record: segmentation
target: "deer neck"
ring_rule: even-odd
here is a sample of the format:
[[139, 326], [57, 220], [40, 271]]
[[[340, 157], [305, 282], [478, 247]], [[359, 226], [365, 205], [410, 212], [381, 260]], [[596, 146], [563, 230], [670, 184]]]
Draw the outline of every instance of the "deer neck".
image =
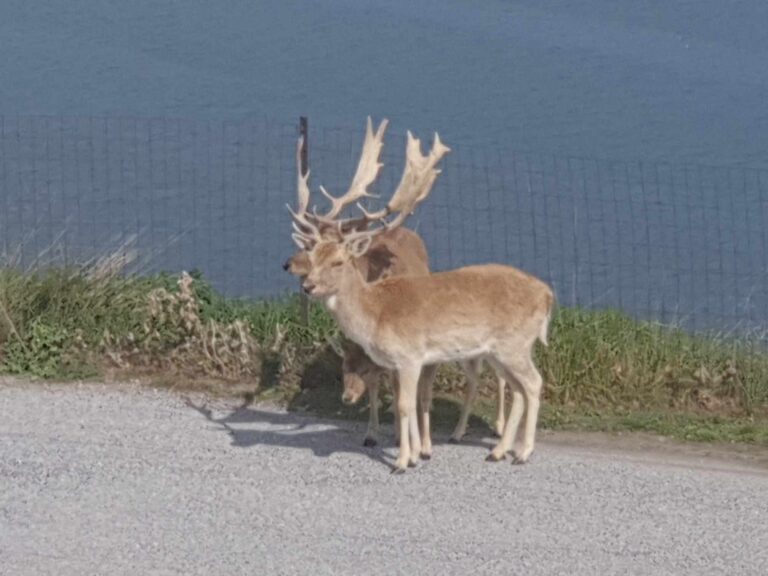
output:
[[370, 287], [365, 281], [361, 273], [356, 266], [348, 266], [344, 272], [337, 292], [326, 299], [326, 306], [340, 326], [346, 336], [364, 348], [371, 338], [376, 326], [377, 311], [375, 303], [371, 300]]

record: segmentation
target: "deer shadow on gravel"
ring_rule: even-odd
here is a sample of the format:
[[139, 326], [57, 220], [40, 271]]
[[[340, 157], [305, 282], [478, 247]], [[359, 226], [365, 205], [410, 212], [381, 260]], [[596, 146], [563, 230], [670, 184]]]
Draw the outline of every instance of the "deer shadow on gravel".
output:
[[[380, 431], [379, 446], [366, 447], [362, 445], [366, 427], [367, 409], [358, 406], [356, 415], [349, 420], [341, 422], [323, 418], [311, 413], [311, 405], [304, 402], [291, 404], [305, 413], [286, 412], [249, 406], [244, 404], [217, 417], [206, 404], [198, 405], [187, 399], [187, 405], [199, 413], [209, 422], [230, 436], [232, 446], [247, 448], [259, 445], [267, 445], [287, 448], [309, 450], [317, 457], [325, 458], [339, 452], [362, 455], [393, 469], [397, 450], [391, 425], [384, 424]], [[440, 415], [439, 421], [457, 422], [459, 408], [455, 403], [447, 400], [435, 398], [433, 413]], [[462, 440], [461, 445], [481, 447], [487, 449], [491, 447], [486, 434], [481, 437], [471, 433]], [[433, 446], [448, 444], [448, 436], [440, 431], [433, 434]], [[487, 426], [480, 418], [471, 417], [472, 428], [488, 430]], [[391, 419], [391, 414], [382, 412], [382, 424]]]
[[[393, 468], [396, 456], [383, 451], [381, 446], [369, 448], [361, 446], [364, 430], [354, 425], [340, 426], [336, 423], [294, 413], [260, 409], [246, 406], [241, 406], [217, 418], [205, 404], [197, 405], [187, 399], [187, 405], [199, 413], [209, 422], [230, 436], [232, 446], [247, 448], [259, 445], [265, 445], [296, 449], [310, 450], [314, 456], [325, 458], [339, 452], [362, 455]], [[384, 447], [388, 446], [385, 440]]]
[[[239, 406], [218, 417], [205, 404], [197, 405], [187, 399], [187, 404], [214, 425], [229, 435], [233, 446], [246, 448], [261, 444], [296, 449], [309, 449], [315, 456], [324, 458], [338, 452], [362, 455], [393, 468], [397, 451], [392, 427], [393, 417], [389, 410], [380, 410], [381, 425], [378, 447], [364, 447], [363, 443], [368, 417], [368, 398], [364, 398], [355, 406], [344, 405], [341, 401], [341, 360], [330, 348], [321, 353], [306, 366], [300, 378], [300, 391], [289, 399], [287, 412], [259, 408], [250, 404], [252, 397]], [[448, 442], [448, 434], [459, 418], [460, 402], [436, 396], [433, 401], [432, 417], [433, 445], [439, 446]], [[490, 429], [482, 419], [473, 415], [469, 420], [468, 435], [462, 440], [461, 445], [490, 447], [476, 432], [488, 437]], [[381, 397], [386, 407], [391, 400], [391, 394]]]

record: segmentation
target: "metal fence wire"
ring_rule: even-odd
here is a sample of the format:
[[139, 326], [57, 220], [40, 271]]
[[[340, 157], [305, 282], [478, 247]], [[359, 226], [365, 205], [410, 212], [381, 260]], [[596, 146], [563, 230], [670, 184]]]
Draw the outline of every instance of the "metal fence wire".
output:
[[[768, 172], [753, 169], [622, 161], [471, 148], [447, 141], [452, 150], [431, 195], [408, 222], [425, 239], [434, 271], [475, 263], [500, 262], [515, 265], [553, 284], [561, 305], [620, 309], [638, 317], [700, 330], [751, 332], [763, 329], [768, 308]], [[172, 118], [0, 116], [0, 239], [5, 260], [25, 268], [77, 264], [125, 249], [136, 253], [128, 272], [144, 273], [198, 269], [226, 296], [256, 298], [277, 296], [296, 289], [296, 283], [280, 266], [293, 251], [286, 202], [294, 202], [296, 190], [295, 150], [299, 124], [269, 122], [211, 122]], [[338, 195], [351, 181], [362, 142], [363, 130], [312, 125], [309, 134], [313, 192], [320, 183]], [[386, 199], [399, 180], [403, 165], [405, 134], [390, 130], [385, 140], [383, 172], [374, 189]], [[425, 150], [432, 135], [422, 135]]]

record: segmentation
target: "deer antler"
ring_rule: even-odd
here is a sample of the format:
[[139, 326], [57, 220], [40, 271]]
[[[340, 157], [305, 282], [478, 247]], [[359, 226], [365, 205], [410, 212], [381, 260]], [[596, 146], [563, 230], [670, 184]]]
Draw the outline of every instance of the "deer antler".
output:
[[310, 194], [308, 182], [310, 170], [307, 170], [306, 174], [302, 174], [302, 161], [301, 157], [304, 144], [304, 137], [302, 136], [298, 139], [296, 156], [297, 160], [297, 209], [295, 212], [288, 203], [286, 206], [294, 219], [292, 225], [295, 232], [292, 235], [293, 240], [301, 249], [305, 249], [320, 240], [320, 230], [311, 222], [307, 218], [306, 212], [308, 207]]
[[[431, 150], [426, 157], [421, 153], [421, 142], [409, 131], [407, 137], [405, 166], [399, 185], [385, 208], [373, 213], [367, 211], [357, 201], [364, 197], [374, 197], [366, 190], [376, 179], [383, 164], [379, 160], [383, 142], [383, 136], [388, 124], [386, 119], [381, 122], [374, 134], [371, 120], [368, 116], [365, 138], [358, 167], [350, 187], [346, 194], [338, 198], [331, 196], [321, 185], [320, 190], [332, 203], [331, 209], [325, 214], [307, 213], [310, 193], [308, 184], [309, 172], [302, 174], [301, 157], [303, 138], [299, 139], [297, 148], [298, 196], [297, 211], [287, 206], [293, 217], [294, 240], [301, 249], [308, 249], [321, 240], [330, 229], [341, 238], [352, 238], [375, 235], [399, 227], [415, 209], [429, 194], [440, 171], [436, 166], [450, 149], [442, 143], [436, 132]], [[343, 221], [337, 218], [343, 209], [354, 201], [364, 216]], [[376, 221], [383, 223], [379, 228], [368, 229], [369, 224]], [[386, 217], [396, 213], [396, 218], [386, 223]]]
[[347, 192], [342, 196], [337, 198], [328, 193], [324, 187], [319, 187], [322, 194], [331, 201], [332, 207], [328, 212], [320, 216], [316, 214], [312, 216], [321, 221], [333, 222], [346, 206], [366, 197], [376, 197], [366, 191], [368, 187], [375, 181], [383, 164], [378, 160], [383, 146], [383, 136], [388, 124], [387, 118], [382, 121], [374, 134], [370, 115], [367, 119], [366, 132], [361, 155], [356, 172], [351, 185]]
[[[427, 156], [423, 156], [421, 150], [421, 142], [408, 131], [407, 138], [405, 167], [399, 185], [385, 208], [374, 213], [367, 212], [360, 204], [356, 205], [364, 213], [364, 218], [370, 221], [378, 220], [383, 222], [383, 227], [367, 231], [355, 232], [356, 237], [368, 234], [377, 234], [385, 230], [391, 230], [400, 226], [423, 200], [429, 195], [437, 177], [442, 172], [435, 167], [450, 149], [441, 142], [436, 132], [432, 148]], [[389, 222], [384, 222], [385, 217], [397, 212], [396, 218]]]

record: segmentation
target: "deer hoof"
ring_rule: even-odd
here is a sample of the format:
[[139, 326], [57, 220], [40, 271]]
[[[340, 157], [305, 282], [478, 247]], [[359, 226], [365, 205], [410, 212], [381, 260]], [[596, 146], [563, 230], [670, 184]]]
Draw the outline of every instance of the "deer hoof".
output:
[[530, 459], [534, 452], [534, 448], [527, 448], [523, 445], [518, 446], [513, 446], [511, 453], [513, 457], [513, 461], [516, 463], [524, 463]]
[[503, 454], [499, 455], [493, 452], [491, 452], [486, 458], [485, 460], [489, 462], [497, 462], [501, 461], [505, 459], [505, 455]]
[[378, 443], [376, 439], [371, 437], [367, 437], [364, 439], [363, 446], [366, 447], [373, 447], [377, 446]]
[[527, 456], [523, 457], [513, 453], [512, 456], [512, 464], [525, 464], [531, 456], [532, 453]]
[[461, 438], [458, 438], [451, 436], [448, 441], [451, 444], [458, 444], [461, 442]]

